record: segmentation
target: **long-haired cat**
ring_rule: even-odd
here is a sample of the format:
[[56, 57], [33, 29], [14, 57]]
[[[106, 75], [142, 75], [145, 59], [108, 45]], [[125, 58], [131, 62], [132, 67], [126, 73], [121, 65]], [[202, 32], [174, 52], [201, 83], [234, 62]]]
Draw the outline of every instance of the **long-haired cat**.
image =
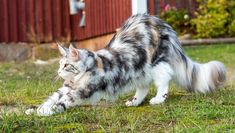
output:
[[139, 14], [131, 17], [126, 21], [122, 27], [114, 36], [107, 46], [99, 51], [93, 52], [83, 49], [76, 49], [71, 44], [68, 49], [59, 45], [58, 46], [60, 52], [63, 56], [60, 62], [60, 67], [58, 71], [59, 76], [65, 80], [64, 85], [49, 97], [37, 110], [37, 114], [45, 116], [53, 114], [57, 112], [61, 112], [71, 107], [78, 106], [85, 102], [94, 103], [100, 100], [101, 98], [114, 97], [123, 92], [127, 92], [127, 91], [135, 88], [136, 92], [132, 100], [126, 102], [126, 106], [138, 106], [144, 99], [148, 93], [150, 84], [152, 83], [157, 86], [157, 95], [150, 100], [151, 105], [159, 104], [164, 102], [168, 95], [169, 87], [169, 82], [173, 80], [188, 91], [192, 92], [205, 93], [210, 92], [223, 85], [226, 78], [226, 71], [224, 65], [220, 62], [216, 61], [212, 61], [205, 64], [200, 64], [193, 61], [188, 57], [185, 54], [174, 30], [170, 26], [159, 19], [159, 18], [145, 14]]

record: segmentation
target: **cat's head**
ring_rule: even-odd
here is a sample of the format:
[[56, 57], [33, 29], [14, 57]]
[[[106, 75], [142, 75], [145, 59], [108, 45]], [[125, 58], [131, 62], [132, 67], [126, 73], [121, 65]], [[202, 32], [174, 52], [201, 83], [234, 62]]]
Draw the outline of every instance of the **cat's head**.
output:
[[84, 49], [77, 49], [72, 46], [74, 45], [70, 45], [69, 48], [66, 48], [60, 45], [58, 45], [59, 50], [62, 56], [63, 56], [59, 62], [60, 66], [58, 71], [58, 75], [65, 80], [71, 80], [77, 75], [84, 72], [88, 71], [94, 67], [95, 65], [95, 55], [94, 53]]

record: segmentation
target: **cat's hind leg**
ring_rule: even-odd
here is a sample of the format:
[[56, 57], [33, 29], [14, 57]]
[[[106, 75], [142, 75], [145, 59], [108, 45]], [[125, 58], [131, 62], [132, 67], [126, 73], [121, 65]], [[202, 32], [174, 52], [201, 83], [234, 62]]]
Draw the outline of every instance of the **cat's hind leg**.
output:
[[154, 83], [157, 88], [157, 92], [156, 96], [151, 99], [150, 102], [151, 105], [159, 104], [164, 102], [168, 95], [169, 83], [172, 78], [173, 72], [173, 71], [169, 64], [165, 63], [159, 63], [158, 65], [153, 68], [153, 77]]
[[137, 87], [136, 92], [132, 100], [126, 102], [125, 105], [129, 107], [130, 106], [137, 106], [142, 103], [142, 102], [147, 95], [149, 90], [149, 87], [145, 87], [143, 88], [138, 88]]

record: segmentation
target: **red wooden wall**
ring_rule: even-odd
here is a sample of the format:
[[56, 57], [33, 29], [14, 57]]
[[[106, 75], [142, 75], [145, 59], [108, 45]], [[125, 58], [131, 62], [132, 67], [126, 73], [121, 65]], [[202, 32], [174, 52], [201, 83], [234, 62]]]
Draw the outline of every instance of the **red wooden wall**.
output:
[[81, 11], [76, 15], [69, 15], [69, 0], [0, 0], [0, 42], [50, 42], [58, 40], [59, 41], [76, 41], [85, 39], [113, 32], [131, 15], [131, 0], [85, 0], [85, 4], [86, 20], [85, 18], [86, 26], [84, 27], [79, 27], [79, 23], [81, 18]]

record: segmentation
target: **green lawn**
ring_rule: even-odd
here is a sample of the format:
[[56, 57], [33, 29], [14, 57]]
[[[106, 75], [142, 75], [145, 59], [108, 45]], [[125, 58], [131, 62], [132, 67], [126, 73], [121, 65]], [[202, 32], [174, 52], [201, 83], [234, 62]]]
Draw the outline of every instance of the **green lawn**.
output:
[[84, 106], [70, 109], [63, 113], [48, 117], [39, 117], [34, 115], [28, 116], [22, 112], [27, 108], [42, 103], [45, 98], [54, 91], [62, 84], [61, 80], [55, 81], [58, 64], [46, 66], [36, 66], [30, 61], [18, 64], [16, 63], [4, 63], [0, 64], [0, 106], [1, 110], [0, 119], [0, 131], [5, 132], [27, 131], [46, 132], [57, 132], [61, 131], [66, 132], [145, 132], [200, 132], [198, 131], [207, 132], [226, 132], [235, 131], [235, 90], [234, 86], [235, 80], [235, 45], [217, 45], [190, 47], [185, 47], [187, 54], [193, 59], [200, 62], [206, 62], [210, 60], [218, 60], [224, 62], [228, 71], [228, 80], [224, 88], [222, 88], [212, 94], [204, 95], [198, 95], [186, 92], [180, 89], [173, 84], [171, 86], [170, 95], [166, 102], [162, 105], [150, 106], [148, 103], [151, 98], [155, 93], [154, 87], [152, 87], [150, 93], [143, 104], [138, 107], [130, 107], [128, 108], [124, 106], [125, 100], [134, 95], [133, 92], [119, 98], [115, 103], [102, 101], [99, 106]]

